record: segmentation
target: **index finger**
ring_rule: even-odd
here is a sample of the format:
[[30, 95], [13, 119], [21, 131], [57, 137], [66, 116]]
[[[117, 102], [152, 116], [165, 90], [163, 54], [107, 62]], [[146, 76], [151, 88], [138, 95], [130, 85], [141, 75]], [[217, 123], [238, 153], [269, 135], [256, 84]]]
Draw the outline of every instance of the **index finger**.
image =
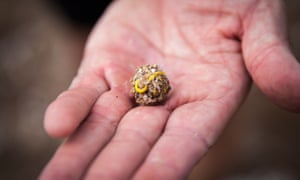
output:
[[57, 99], [52, 102], [47, 109], [45, 115], [44, 126], [46, 130], [51, 136], [56, 137], [65, 137], [71, 134], [78, 126], [81, 122], [87, 115], [89, 113], [90, 109], [97, 99], [101, 94], [108, 90], [108, 87], [104, 79], [100, 77], [95, 74], [90, 74], [78, 77], [74, 80], [77, 81], [76, 86], [60, 94]]

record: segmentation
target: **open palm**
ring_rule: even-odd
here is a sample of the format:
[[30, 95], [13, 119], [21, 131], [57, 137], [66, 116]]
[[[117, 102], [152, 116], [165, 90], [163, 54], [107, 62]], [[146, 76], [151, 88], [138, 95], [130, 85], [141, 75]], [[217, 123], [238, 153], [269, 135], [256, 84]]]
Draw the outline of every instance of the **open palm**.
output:
[[[142, 179], [184, 179], [194, 166], [214, 142], [230, 118], [244, 99], [250, 86], [250, 76], [265, 93], [279, 105], [294, 110], [300, 110], [300, 96], [297, 91], [300, 87], [300, 70], [299, 65], [290, 53], [285, 40], [282, 7], [281, 1], [265, 0], [258, 1], [250, 0], [183, 1], [161, 0], [125, 0], [114, 2], [91, 34], [80, 69], [69, 90], [61, 94], [48, 108], [45, 119], [45, 126], [49, 134], [55, 137], [69, 137], [58, 150], [41, 175], [41, 179], [127, 179], [131, 178]], [[170, 81], [172, 88], [166, 103], [156, 106], [135, 106], [130, 93], [130, 80], [137, 67], [146, 64], [159, 64], [166, 73]]]

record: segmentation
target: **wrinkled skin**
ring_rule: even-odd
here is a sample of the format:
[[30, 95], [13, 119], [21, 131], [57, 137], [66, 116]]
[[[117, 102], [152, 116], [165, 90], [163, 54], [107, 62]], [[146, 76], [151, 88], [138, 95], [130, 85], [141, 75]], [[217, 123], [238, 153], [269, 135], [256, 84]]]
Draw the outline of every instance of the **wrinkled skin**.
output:
[[[185, 179], [193, 167], [203, 156], [214, 142], [228, 121], [244, 100], [253, 81], [273, 102], [284, 108], [300, 112], [300, 66], [289, 50], [286, 38], [283, 5], [280, 0], [180, 0], [176, 1], [172, 0], [121, 0], [113, 3], [96, 26], [87, 43], [82, 64], [69, 90], [63, 93], [49, 106], [45, 116], [45, 128], [52, 137], [68, 137], [55, 154], [40, 176], [43, 179]], [[137, 66], [154, 63], [161, 65], [170, 79], [172, 90], [167, 101], [159, 106], [134, 106], [129, 90], [129, 81]]]

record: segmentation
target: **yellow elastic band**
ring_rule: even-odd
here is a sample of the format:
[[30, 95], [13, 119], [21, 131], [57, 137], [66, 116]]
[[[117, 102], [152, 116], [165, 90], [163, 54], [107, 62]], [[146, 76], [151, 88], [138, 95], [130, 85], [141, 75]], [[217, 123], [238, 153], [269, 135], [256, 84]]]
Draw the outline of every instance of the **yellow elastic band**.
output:
[[157, 71], [159, 72], [156, 72], [150, 75], [148, 78], [149, 81], [153, 80], [156, 76], [163, 75], [165, 75], [165, 73], [161, 71]]
[[135, 82], [135, 91], [138, 93], [143, 93], [147, 91], [147, 86], [142, 87], [144, 88], [139, 88], [138, 84], [139, 86], [139, 80], [138, 78]]

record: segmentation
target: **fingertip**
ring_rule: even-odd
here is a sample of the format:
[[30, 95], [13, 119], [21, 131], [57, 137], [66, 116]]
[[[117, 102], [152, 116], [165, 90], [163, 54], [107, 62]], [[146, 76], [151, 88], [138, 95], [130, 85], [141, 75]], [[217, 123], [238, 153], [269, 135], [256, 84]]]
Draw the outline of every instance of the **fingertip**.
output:
[[294, 57], [289, 51], [283, 51], [279, 49], [271, 55], [271, 54], [265, 59], [263, 64], [260, 65], [252, 75], [254, 81], [266, 96], [273, 102], [280, 107], [286, 110], [293, 112], [299, 113], [300, 111], [300, 65]]
[[280, 103], [276, 104], [283, 109], [284, 109], [291, 112], [296, 113], [300, 113], [300, 103], [299, 102], [296, 104], [295, 105], [290, 103], [286, 104], [278, 104]]
[[267, 97], [272, 100], [272, 102], [278, 106], [279, 107], [290, 112], [296, 113], [300, 113], [300, 97], [293, 97], [292, 95], [288, 94], [281, 94], [283, 95], [277, 94], [271, 95], [266, 93]]
[[52, 102], [48, 107], [45, 113], [44, 127], [47, 133], [51, 136], [55, 138], [63, 138], [68, 136], [75, 131], [80, 124], [86, 117], [89, 113], [91, 108], [96, 100], [102, 92], [106, 90], [104, 87], [101, 91], [94, 88], [84, 87], [77, 87], [79, 88], [74, 88], [66, 91], [60, 94], [57, 99]]
[[300, 111], [300, 90], [299, 92], [300, 86], [300, 65], [295, 65], [295, 67], [299, 66], [296, 71], [291, 69], [293, 68], [289, 68], [282, 66], [281, 72], [277, 72], [277, 73], [272, 75], [274, 76], [269, 78], [268, 77], [269, 81], [262, 82], [261, 81], [260, 86], [262, 90], [266, 95], [268, 97], [278, 106], [282, 108], [291, 112], [299, 113]]
[[54, 138], [64, 138], [70, 135], [72, 132], [74, 128], [71, 122], [70, 121], [70, 115], [71, 113], [67, 111], [63, 112], [62, 113], [62, 109], [58, 106], [57, 108], [57, 103], [58, 102], [54, 101], [48, 107], [45, 114], [44, 121], [44, 128], [48, 135]]

